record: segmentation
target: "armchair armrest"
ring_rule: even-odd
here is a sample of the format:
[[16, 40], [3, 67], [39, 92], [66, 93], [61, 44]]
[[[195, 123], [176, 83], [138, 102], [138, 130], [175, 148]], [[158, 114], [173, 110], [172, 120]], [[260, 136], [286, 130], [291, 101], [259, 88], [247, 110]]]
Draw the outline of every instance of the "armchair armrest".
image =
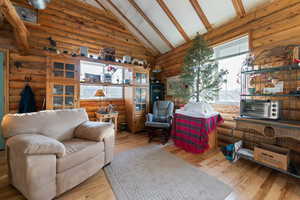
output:
[[78, 127], [76, 128], [74, 136], [81, 139], [85, 139], [94, 141], [99, 142], [99, 141], [103, 141], [105, 137], [107, 137], [113, 134], [114, 136], [114, 129], [113, 124], [108, 123], [98, 122], [87, 121], [83, 123]]
[[168, 122], [171, 123], [172, 123], [173, 117], [174, 117], [173, 114], [169, 114], [171, 115], [168, 115]]
[[66, 151], [65, 146], [60, 142], [52, 138], [41, 135], [35, 134], [20, 134], [22, 135], [18, 135], [14, 136], [7, 140], [7, 143], [8, 147], [16, 152], [18, 152], [30, 155], [43, 154], [54, 154], [59, 157], [63, 157], [65, 155]]
[[102, 141], [104, 142], [105, 152], [105, 164], [109, 164], [113, 159], [114, 154], [115, 136], [114, 126], [110, 123], [96, 122], [87, 121], [80, 125], [75, 131], [75, 137], [99, 142]]

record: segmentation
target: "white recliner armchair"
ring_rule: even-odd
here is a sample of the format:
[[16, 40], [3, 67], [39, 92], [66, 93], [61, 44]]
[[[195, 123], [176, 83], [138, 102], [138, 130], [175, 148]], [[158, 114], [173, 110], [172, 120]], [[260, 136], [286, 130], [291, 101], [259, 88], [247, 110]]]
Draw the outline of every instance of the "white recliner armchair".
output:
[[88, 115], [84, 109], [45, 111], [25, 114], [8, 114], [3, 118], [2, 125], [4, 138], [6, 139], [6, 148], [11, 184], [16, 188], [29, 200], [50, 200], [71, 189], [99, 171], [102, 167], [108, 164], [112, 161], [115, 141], [115, 134], [113, 126], [109, 123], [92, 122], [88, 120]]

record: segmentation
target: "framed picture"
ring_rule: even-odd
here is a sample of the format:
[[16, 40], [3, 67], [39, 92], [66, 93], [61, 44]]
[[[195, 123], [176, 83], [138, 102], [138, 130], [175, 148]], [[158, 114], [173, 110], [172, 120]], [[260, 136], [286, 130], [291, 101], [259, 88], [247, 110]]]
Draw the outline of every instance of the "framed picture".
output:
[[174, 76], [167, 78], [166, 83], [166, 90], [167, 96], [172, 96], [174, 95], [176, 91], [175, 88], [177, 84], [180, 80], [180, 76], [178, 75], [179, 76]]
[[100, 83], [101, 81], [101, 76], [99, 75], [97, 75], [89, 73], [85, 73], [85, 81], [89, 83]]
[[27, 22], [36, 23], [38, 22], [37, 11], [37, 10], [32, 9], [25, 7], [20, 6], [18, 5], [14, 5], [14, 6], [16, 10], [16, 11], [22, 20]]

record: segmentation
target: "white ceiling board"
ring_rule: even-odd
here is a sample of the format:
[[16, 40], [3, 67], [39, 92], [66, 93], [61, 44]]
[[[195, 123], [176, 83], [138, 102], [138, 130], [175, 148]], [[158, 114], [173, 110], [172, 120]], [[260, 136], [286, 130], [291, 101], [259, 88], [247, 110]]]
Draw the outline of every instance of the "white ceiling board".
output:
[[[136, 10], [131, 4], [129, 4], [127, 0], [119, 1], [121, 0], [113, 0], [113, 2], [114, 2], [128, 19], [136, 26], [138, 26], [143, 23], [144, 19], [143, 18]], [[120, 6], [117, 5], [118, 3]]]
[[139, 41], [140, 41], [147, 47], [155, 51], [157, 50], [153, 49], [151, 45], [144, 39], [142, 35], [141, 35], [122, 17], [106, 0], [100, 0], [103, 5], [113, 13], [126, 27], [131, 33], [139, 39]]
[[[127, 0], [111, 0], [122, 13], [129, 19], [132, 24], [140, 30], [136, 30], [108, 3], [108, 0], [99, 0], [102, 4], [116, 16], [127, 28], [130, 31], [146, 46], [154, 50], [150, 43], [151, 42], [161, 53], [171, 50], [170, 49], [167, 43], [161, 39], [159, 35]], [[135, 1], [145, 14], [172, 45], [176, 47], [186, 42], [180, 33], [164, 11], [159, 5], [156, 0], [135, 0]], [[167, 6], [189, 37], [193, 38], [197, 32], [204, 33], [207, 31], [189, 0], [164, 0]], [[233, 19], [237, 17], [237, 15], [233, 5], [232, 0], [197, 0], [208, 20], [211, 25], [215, 28], [225, 24]], [[244, 6], [247, 13], [252, 11], [264, 4], [274, 1], [275, 0], [242, 0]], [[88, 3], [98, 8], [101, 7], [93, 0], [80, 0]], [[147, 38], [145, 40], [142, 34]], [[151, 41], [147, 42], [147, 40]]]
[[208, 32], [191, 4], [188, 0], [165, 0], [166, 5], [167, 5], [171, 12], [175, 17], [178, 22], [182, 27], [189, 37], [192, 38], [199, 32], [201, 34]]
[[167, 52], [171, 50], [160, 37], [152, 28], [145, 20], [143, 23], [138, 26], [138, 28], [145, 36], [146, 37], [150, 40], [161, 53], [163, 53]]
[[[212, 25], [213, 27], [217, 27], [224, 24], [229, 21], [236, 17], [236, 12], [232, 3], [231, 0], [198, 0], [198, 2], [203, 11], [208, 19], [208, 20]], [[249, 0], [247, 1], [251, 1], [253, 0]]]
[[93, 6], [102, 10], [104, 9], [94, 0], [79, 0], [81, 1], [89, 4]]
[[247, 13], [252, 11], [256, 9], [254, 8], [256, 8], [269, 2], [271, 2], [271, 0], [242, 0], [244, 7]]
[[178, 46], [183, 43], [184, 43], [184, 40], [176, 28], [168, 17], [163, 10], [155, 0], [135, 0], [136, 2], [143, 11], [154, 24], [173, 46]]
[[[165, 43], [160, 37], [145, 20], [131, 4], [128, 4], [127, 0], [122, 2], [121, 4], [126, 4], [123, 6], [121, 5], [120, 8], [127, 18], [144, 34], [147, 39], [149, 39], [160, 52], [165, 52], [166, 50], [170, 50]], [[120, 1], [118, 0], [114, 0], [114, 2]]]

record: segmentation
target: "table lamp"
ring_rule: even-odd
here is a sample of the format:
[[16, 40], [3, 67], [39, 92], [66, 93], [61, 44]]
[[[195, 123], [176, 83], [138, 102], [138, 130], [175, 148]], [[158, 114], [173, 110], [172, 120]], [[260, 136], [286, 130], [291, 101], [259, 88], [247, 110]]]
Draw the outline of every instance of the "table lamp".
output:
[[97, 97], [105, 97], [105, 94], [103, 89], [98, 89], [95, 94], [94, 96]]
[[[100, 97], [100, 99], [103, 97], [105, 97], [105, 94], [103, 89], [98, 89], [95, 94], [94, 96], [96, 97]], [[100, 110], [99, 108], [98, 113], [106, 113], [106, 109], [102, 109], [100, 106]]]

